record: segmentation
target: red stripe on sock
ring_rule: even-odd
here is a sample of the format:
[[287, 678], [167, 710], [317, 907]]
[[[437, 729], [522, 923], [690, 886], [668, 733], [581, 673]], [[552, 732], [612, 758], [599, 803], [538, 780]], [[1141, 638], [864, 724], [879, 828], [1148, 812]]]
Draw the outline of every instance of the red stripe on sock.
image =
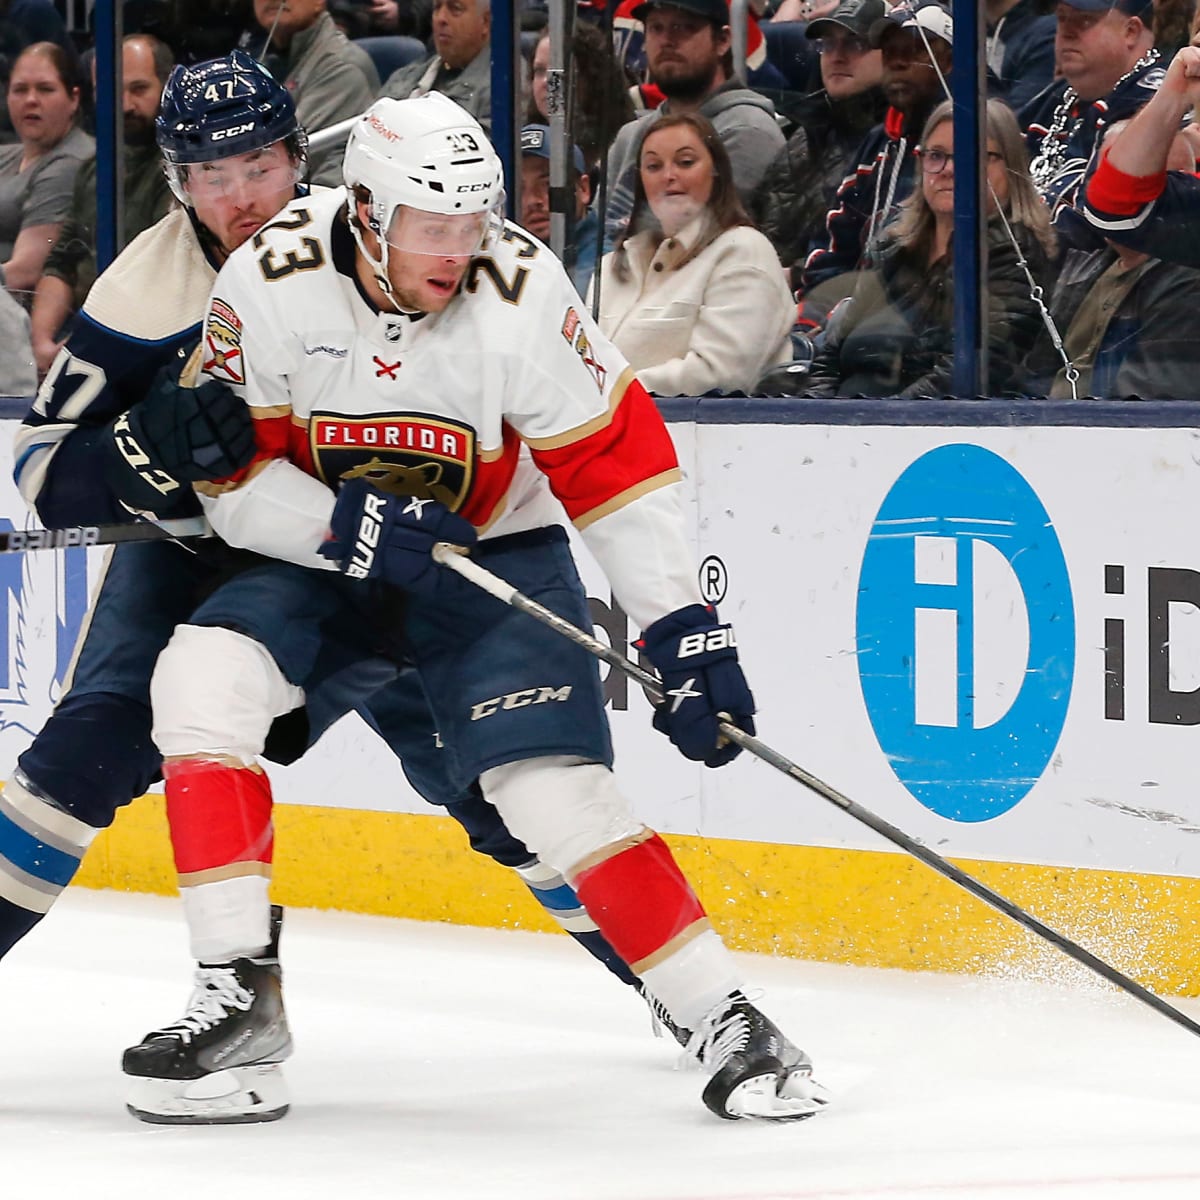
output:
[[164, 764], [166, 804], [177, 872], [184, 875], [241, 862], [271, 863], [273, 854], [272, 797], [270, 782], [265, 773], [249, 768], [236, 768], [209, 761], [183, 760]]
[[656, 835], [582, 872], [575, 881], [577, 894], [606, 938], [627, 963], [635, 964], [650, 956], [705, 915], [699, 900], [679, 868], [665, 842]]

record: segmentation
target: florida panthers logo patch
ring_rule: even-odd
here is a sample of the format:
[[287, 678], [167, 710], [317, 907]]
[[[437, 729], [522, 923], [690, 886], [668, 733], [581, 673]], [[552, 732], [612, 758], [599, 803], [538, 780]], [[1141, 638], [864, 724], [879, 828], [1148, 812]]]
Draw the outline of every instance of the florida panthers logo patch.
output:
[[362, 417], [314, 412], [309, 427], [313, 463], [321, 479], [333, 487], [340, 480], [365, 477], [381, 490], [390, 494], [437, 500], [453, 510], [459, 509], [468, 497], [473, 479], [475, 458], [475, 431], [470, 426], [421, 414], [394, 413]]
[[242, 322], [233, 309], [221, 299], [214, 297], [211, 303], [204, 335], [204, 355], [203, 370], [217, 379], [237, 384], [244, 383], [242, 363]]

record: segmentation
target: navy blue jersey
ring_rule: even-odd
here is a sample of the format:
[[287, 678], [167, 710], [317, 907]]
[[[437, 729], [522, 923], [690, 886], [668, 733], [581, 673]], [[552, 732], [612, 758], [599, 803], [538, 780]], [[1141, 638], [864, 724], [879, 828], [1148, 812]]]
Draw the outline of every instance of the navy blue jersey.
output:
[[[200, 243], [188, 212], [177, 209], [140, 235], [98, 279], [82, 309], [75, 330], [55, 360], [15, 438], [15, 478], [22, 495], [47, 526], [112, 523], [132, 520], [132, 514], [112, 492], [105, 478], [104, 456], [97, 448], [109, 439], [108, 425], [142, 399], [151, 380], [162, 366], [182, 360], [199, 336], [200, 324], [216, 272]], [[194, 493], [185, 487], [171, 510], [158, 513], [163, 517], [192, 516], [200, 511]]]

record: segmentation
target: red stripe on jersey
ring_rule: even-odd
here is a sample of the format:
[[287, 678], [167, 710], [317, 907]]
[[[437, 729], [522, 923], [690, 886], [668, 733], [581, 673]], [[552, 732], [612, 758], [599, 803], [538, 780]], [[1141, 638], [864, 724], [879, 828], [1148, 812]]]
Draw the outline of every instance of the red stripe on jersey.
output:
[[500, 503], [508, 490], [517, 466], [521, 444], [516, 432], [505, 424], [502, 431], [503, 441], [500, 456], [486, 461], [477, 455], [470, 493], [460, 511], [463, 516], [479, 529], [485, 528], [492, 520]]
[[534, 461], [548, 477], [554, 493], [563, 504], [570, 518], [575, 521], [640, 484], [678, 468], [675, 449], [664, 422], [653, 401], [642, 385], [635, 378], [629, 384], [606, 425], [574, 442], [552, 448], [532, 449]]
[[253, 458], [248, 465], [232, 475], [213, 482], [217, 485], [231, 483], [242, 483], [259, 471], [265, 463], [277, 458], [292, 457], [289, 439], [291, 424], [290, 413], [276, 416], [255, 419], [254, 428], [257, 449]]
[[707, 914], [660, 836], [656, 835], [582, 872], [575, 881], [576, 892], [600, 930], [622, 958], [632, 966], [646, 959]]
[[1110, 163], [1108, 151], [1103, 151], [1099, 164], [1087, 186], [1086, 198], [1088, 202], [1103, 213], [1119, 216], [1130, 216], [1136, 214], [1142, 207], [1158, 198], [1165, 190], [1167, 179], [1166, 169], [1147, 176], [1130, 176]]
[[269, 778], [260, 770], [233, 767], [206, 760], [185, 759], [163, 764], [166, 805], [177, 871], [181, 876], [243, 862], [271, 863], [273, 855], [272, 796]]

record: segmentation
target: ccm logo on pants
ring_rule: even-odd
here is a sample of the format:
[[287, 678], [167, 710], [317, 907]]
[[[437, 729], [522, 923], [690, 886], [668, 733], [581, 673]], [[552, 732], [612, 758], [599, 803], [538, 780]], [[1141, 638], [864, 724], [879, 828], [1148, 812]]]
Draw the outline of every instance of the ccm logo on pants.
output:
[[570, 684], [559, 688], [546, 686], [522, 690], [474, 704], [471, 711], [471, 720], [476, 721], [490, 716], [501, 710], [509, 710], [552, 701], [557, 702], [564, 702], [569, 699], [572, 689]]

